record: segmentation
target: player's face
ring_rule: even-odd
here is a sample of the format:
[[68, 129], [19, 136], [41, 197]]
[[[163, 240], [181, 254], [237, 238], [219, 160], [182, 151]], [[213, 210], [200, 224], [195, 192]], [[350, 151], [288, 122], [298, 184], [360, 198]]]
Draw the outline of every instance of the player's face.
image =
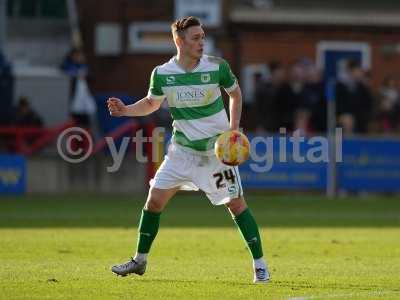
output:
[[192, 26], [187, 29], [185, 33], [184, 37], [182, 40], [182, 49], [183, 53], [191, 58], [196, 59], [200, 59], [203, 54], [205, 38], [205, 34], [201, 26]]

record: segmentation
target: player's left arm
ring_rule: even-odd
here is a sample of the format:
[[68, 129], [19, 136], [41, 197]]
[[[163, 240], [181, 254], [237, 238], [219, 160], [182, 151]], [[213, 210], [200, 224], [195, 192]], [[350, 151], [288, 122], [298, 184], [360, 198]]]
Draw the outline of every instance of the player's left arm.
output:
[[239, 128], [241, 116], [242, 108], [242, 94], [236, 77], [233, 73], [228, 63], [224, 60], [221, 61], [219, 70], [220, 74], [220, 84], [225, 90], [229, 96], [230, 125], [230, 130], [238, 130]]
[[242, 94], [239, 85], [237, 85], [237, 87], [233, 90], [229, 92], [228, 91], [229, 99], [230, 123], [230, 129], [233, 130], [239, 130], [241, 116], [242, 110]]

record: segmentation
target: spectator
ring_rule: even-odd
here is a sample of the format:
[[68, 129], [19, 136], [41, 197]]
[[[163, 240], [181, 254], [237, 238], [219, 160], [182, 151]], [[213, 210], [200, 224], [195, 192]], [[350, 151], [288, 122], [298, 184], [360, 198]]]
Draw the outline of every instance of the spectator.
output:
[[309, 113], [309, 118], [307, 121], [307, 125], [308, 129], [314, 132], [318, 133], [322, 133], [326, 132], [327, 118], [327, 105], [325, 97], [324, 88], [324, 83], [322, 79], [321, 72], [316, 68], [314, 64], [312, 64], [307, 67], [306, 72], [305, 97], [305, 102], [304, 107]]
[[253, 99], [250, 103], [243, 103], [243, 111], [244, 127], [251, 130], [255, 130], [259, 131], [260, 127], [259, 125], [263, 122], [266, 117], [265, 112], [260, 112], [259, 110], [258, 103], [264, 101], [265, 95], [265, 86], [266, 82], [261, 72], [255, 72], [253, 75], [253, 79], [252, 81], [254, 86]]
[[367, 80], [365, 76], [365, 72], [363, 71], [359, 62], [355, 60], [350, 60], [347, 65], [346, 69], [347, 73], [346, 79], [339, 81], [336, 87], [337, 109], [338, 122], [343, 128], [344, 134], [361, 133], [366, 133], [368, 128], [368, 124], [371, 119], [373, 100], [372, 93], [370, 87], [366, 84]]
[[277, 97], [277, 118], [280, 122], [278, 127], [285, 127], [288, 131], [292, 131], [297, 129], [296, 122], [298, 125], [304, 121], [305, 114], [298, 110], [304, 108], [305, 102], [305, 70], [303, 65], [301, 62], [297, 62], [291, 66], [290, 71], [290, 75], [289, 82], [284, 84], [279, 90]]
[[41, 127], [43, 126], [43, 122], [41, 117], [32, 109], [26, 97], [22, 96], [19, 100], [17, 109], [16, 110], [14, 124], [18, 126], [30, 126]]
[[0, 97], [1, 101], [0, 120], [0, 125], [7, 125], [12, 122], [13, 114], [13, 107], [12, 105], [13, 101], [14, 83], [14, 79], [12, 73], [12, 68], [10, 63], [6, 59], [0, 49]]
[[81, 50], [77, 48], [73, 48], [66, 56], [63, 61], [61, 65], [61, 69], [72, 78], [76, 79], [81, 76], [87, 77], [88, 73], [88, 68], [84, 54]]
[[279, 128], [278, 104], [277, 101], [278, 94], [284, 83], [286, 78], [286, 73], [284, 68], [280, 62], [274, 62], [269, 63], [270, 77], [267, 82], [259, 80], [255, 90], [255, 106], [256, 110], [255, 114], [257, 118], [258, 131], [276, 132]]
[[87, 82], [88, 68], [84, 54], [81, 49], [73, 48], [65, 58], [61, 66], [62, 70], [69, 75], [71, 80], [70, 87], [70, 97], [71, 103], [70, 107], [71, 115], [79, 127], [90, 128], [91, 122], [90, 117], [96, 110], [95, 102], [89, 90]]
[[394, 77], [389, 76], [385, 78], [379, 91], [378, 108], [378, 119], [381, 125], [384, 132], [391, 132], [399, 128], [400, 104], [400, 95], [399, 91], [398, 82]]

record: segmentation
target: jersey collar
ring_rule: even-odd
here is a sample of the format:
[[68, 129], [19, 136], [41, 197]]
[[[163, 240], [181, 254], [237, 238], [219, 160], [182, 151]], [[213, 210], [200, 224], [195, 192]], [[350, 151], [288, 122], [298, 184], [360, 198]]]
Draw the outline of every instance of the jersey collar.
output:
[[191, 71], [187, 71], [178, 63], [176, 55], [174, 56], [173, 56], [171, 60], [172, 60], [175, 65], [184, 73], [193, 73], [197, 71], [201, 65], [204, 59], [204, 55], [203, 54], [198, 63]]

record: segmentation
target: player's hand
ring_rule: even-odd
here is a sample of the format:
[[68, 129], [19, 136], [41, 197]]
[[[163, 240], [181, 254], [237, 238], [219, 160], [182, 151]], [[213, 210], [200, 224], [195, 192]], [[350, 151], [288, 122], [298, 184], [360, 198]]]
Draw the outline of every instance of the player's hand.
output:
[[110, 115], [116, 117], [125, 116], [126, 110], [127, 110], [126, 106], [120, 99], [116, 98], [110, 98], [107, 100], [107, 104]]

